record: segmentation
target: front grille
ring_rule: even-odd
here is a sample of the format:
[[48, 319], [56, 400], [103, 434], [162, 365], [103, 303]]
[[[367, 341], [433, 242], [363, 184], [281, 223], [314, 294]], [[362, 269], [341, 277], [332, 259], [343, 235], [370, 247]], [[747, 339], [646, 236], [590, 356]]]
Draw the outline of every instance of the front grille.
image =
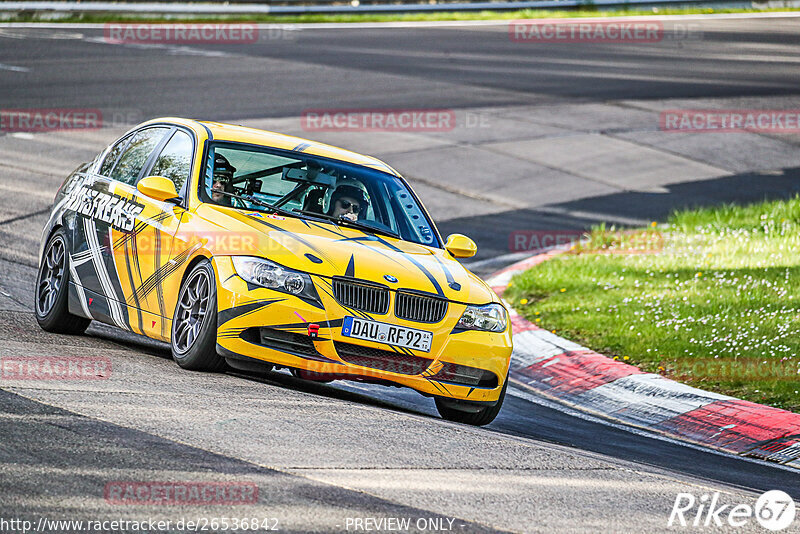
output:
[[498, 384], [498, 379], [496, 375], [489, 371], [471, 367], [445, 362], [440, 370], [434, 377], [434, 379], [463, 385], [490, 388], [495, 388]]
[[263, 327], [253, 327], [245, 330], [241, 335], [242, 338], [249, 342], [270, 348], [306, 355], [317, 355], [319, 354], [315, 347], [312, 339], [307, 335]]
[[360, 366], [407, 375], [419, 375], [429, 367], [433, 360], [416, 356], [377, 349], [364, 346], [341, 342], [334, 342], [337, 353], [343, 361]]
[[346, 307], [370, 313], [383, 314], [387, 313], [389, 305], [389, 288], [378, 285], [374, 285], [364, 282], [346, 280], [334, 278], [332, 283], [335, 298], [341, 304]]
[[444, 318], [447, 311], [448, 301], [440, 298], [432, 297], [399, 291], [396, 296], [395, 307], [395, 315], [399, 318], [417, 322], [436, 323], [440, 321]]

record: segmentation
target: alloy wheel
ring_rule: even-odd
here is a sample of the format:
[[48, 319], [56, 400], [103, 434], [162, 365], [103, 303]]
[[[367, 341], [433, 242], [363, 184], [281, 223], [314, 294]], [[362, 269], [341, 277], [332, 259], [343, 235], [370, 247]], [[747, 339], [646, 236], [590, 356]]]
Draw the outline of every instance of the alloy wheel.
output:
[[179, 322], [176, 327], [174, 345], [177, 352], [184, 353], [190, 349], [199, 335], [207, 313], [210, 296], [210, 279], [205, 271], [199, 270], [187, 281], [181, 293], [175, 320]]
[[37, 310], [40, 316], [46, 316], [53, 308], [64, 280], [65, 260], [66, 249], [64, 240], [59, 237], [55, 237], [50, 243], [43, 258], [42, 264], [37, 285]]

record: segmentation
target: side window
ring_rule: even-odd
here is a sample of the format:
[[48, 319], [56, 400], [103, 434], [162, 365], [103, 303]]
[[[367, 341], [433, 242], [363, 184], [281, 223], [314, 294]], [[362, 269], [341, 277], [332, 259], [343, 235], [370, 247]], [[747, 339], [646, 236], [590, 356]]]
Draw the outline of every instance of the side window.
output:
[[169, 129], [170, 128], [148, 128], [135, 134], [131, 141], [126, 148], [112, 172], [110, 178], [122, 182], [133, 185], [136, 181], [142, 168], [155, 148]]
[[100, 169], [99, 174], [103, 176], [108, 176], [117, 160], [121, 152], [126, 146], [131, 137], [132, 136], [127, 136], [117, 142], [108, 153]]
[[178, 129], [165, 146], [156, 160], [149, 174], [168, 178], [174, 182], [176, 190], [180, 191], [189, 176], [193, 151], [193, 145], [191, 137], [186, 133]]

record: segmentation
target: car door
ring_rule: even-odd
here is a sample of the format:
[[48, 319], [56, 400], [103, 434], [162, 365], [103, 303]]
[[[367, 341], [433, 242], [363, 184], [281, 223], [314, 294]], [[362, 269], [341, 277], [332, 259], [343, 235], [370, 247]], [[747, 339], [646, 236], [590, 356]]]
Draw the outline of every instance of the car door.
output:
[[[189, 259], [189, 253], [178, 253], [173, 258], [174, 239], [182, 218], [186, 213], [182, 202], [164, 202], [147, 197], [131, 186], [131, 192], [145, 208], [137, 215], [135, 229], [128, 234], [121, 234], [115, 243], [113, 250], [122, 290], [129, 308], [133, 311], [130, 321], [133, 330], [157, 339], [169, 340], [170, 321], [176, 305], [182, 265]], [[139, 181], [148, 176], [162, 176], [172, 180], [180, 196], [185, 198], [185, 188], [192, 170], [196, 145], [193, 135], [180, 128], [175, 128], [167, 134], [145, 166], [139, 177]]]
[[[135, 185], [145, 168], [173, 128], [169, 126], [155, 126], [141, 129], [129, 135], [113, 146], [95, 172], [88, 175], [86, 182], [74, 191], [76, 220], [73, 229], [73, 252], [71, 256], [72, 281], [80, 286], [78, 293], [82, 305], [92, 318], [143, 334], [134, 294], [127, 287], [123, 287], [123, 279], [127, 279], [126, 262], [120, 262], [119, 250], [132, 254], [126, 260], [137, 263], [135, 243], [140, 233], [150, 236], [152, 227], [149, 221], [163, 210], [136, 190]], [[147, 279], [146, 268], [142, 278]]]

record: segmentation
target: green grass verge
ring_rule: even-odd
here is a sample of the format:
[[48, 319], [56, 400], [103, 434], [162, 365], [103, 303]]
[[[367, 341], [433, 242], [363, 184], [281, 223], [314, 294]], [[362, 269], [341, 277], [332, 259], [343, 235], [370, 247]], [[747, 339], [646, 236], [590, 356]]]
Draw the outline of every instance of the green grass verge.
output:
[[[789, 200], [681, 211], [670, 217], [666, 225], [616, 237], [608, 228], [595, 228], [588, 243], [516, 276], [504, 297], [532, 322], [601, 353], [697, 387], [797, 412], [800, 405], [800, 197]], [[646, 254], [611, 254], [644, 245], [662, 250]]]
[[80, 14], [64, 16], [45, 13], [40, 14], [27, 12], [2, 17], [1, 22], [63, 22], [67, 23], [146, 22], [214, 22], [311, 23], [438, 21], [501, 20], [548, 18], [632, 16], [702, 14], [780, 12], [798, 11], [800, 8], [740, 9], [719, 9], [703, 7], [638, 9], [600, 10], [586, 7], [569, 10], [552, 10], [483, 11], [471, 12], [441, 12], [402, 14], [318, 14], [296, 15], [249, 15], [189, 16], [101, 14]]

